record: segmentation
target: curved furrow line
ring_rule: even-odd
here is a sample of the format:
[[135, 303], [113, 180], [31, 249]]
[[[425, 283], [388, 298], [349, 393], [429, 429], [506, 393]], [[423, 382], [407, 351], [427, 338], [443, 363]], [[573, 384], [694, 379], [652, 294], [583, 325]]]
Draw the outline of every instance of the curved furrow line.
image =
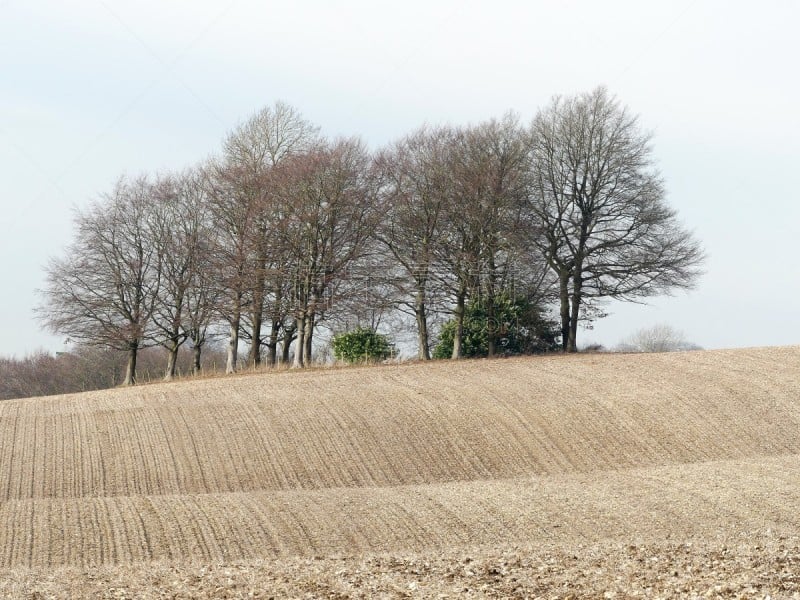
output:
[[[128, 434], [122, 439], [130, 443], [129, 451], [132, 461], [136, 467], [136, 471], [129, 474], [122, 482], [128, 491], [128, 495], [151, 495], [168, 489], [169, 477], [167, 473], [162, 474], [158, 468], [158, 461], [156, 457], [156, 451], [161, 452], [161, 445], [153, 445], [148, 429], [152, 427], [153, 411], [140, 410], [125, 414], [124, 424]], [[154, 483], [159, 478], [160, 486], [155, 488]]]
[[[314, 451], [312, 445], [319, 442], [317, 437], [322, 427], [313, 421], [313, 429], [304, 413], [302, 405], [298, 407], [277, 403], [264, 406], [262, 402], [259, 406], [262, 416], [259, 421], [264, 427], [264, 441], [270, 456], [274, 462], [279, 477], [273, 480], [277, 486], [285, 488], [298, 488], [307, 487], [304, 474], [297, 468], [299, 461], [298, 454], [299, 450], [298, 446], [307, 445], [310, 453]], [[326, 458], [321, 455], [316, 455], [315, 460], [320, 461]], [[295, 421], [302, 418], [305, 425], [298, 425]]]
[[219, 561], [298, 554], [311, 556], [337, 553], [388, 552], [498, 543], [591, 542], [606, 539], [647, 541], [655, 536], [726, 536], [738, 531], [769, 527], [776, 531], [797, 531], [796, 515], [800, 507], [800, 455], [650, 468], [534, 478], [374, 488], [350, 488], [194, 495], [172, 495], [70, 499], [41, 499], [8, 501], [0, 506], [0, 567], [110, 564], [150, 559]]
[[[203, 502], [198, 502], [196, 497], [192, 496], [186, 497], [181, 496], [177, 505], [176, 518], [180, 523], [188, 523], [189, 530], [193, 532], [199, 544], [197, 545], [198, 553], [196, 557], [204, 560], [223, 561], [229, 554], [227, 546], [236, 536], [236, 518], [232, 511], [233, 506], [230, 504], [225, 507], [224, 517], [228, 525], [220, 527], [211, 516], [221, 509], [213, 496], [203, 496]], [[189, 548], [188, 554], [194, 558], [194, 548]], [[170, 497], [164, 501], [174, 503], [174, 499]]]
[[[357, 426], [358, 420], [352, 417], [359, 412], [357, 408], [351, 411], [344, 412], [334, 402], [322, 399], [315, 412], [325, 426], [325, 432], [315, 438], [317, 442], [322, 442], [334, 453], [328, 462], [325, 477], [320, 473], [319, 479], [327, 480], [326, 486], [339, 487], [374, 485], [381, 481], [387, 480], [383, 466], [384, 461], [379, 445], [369, 445], [368, 429]], [[345, 467], [339, 470], [343, 476], [341, 480], [331, 477], [331, 465], [339, 464]]]
[[1, 472], [7, 473], [6, 482], [4, 486], [4, 494], [3, 498], [7, 500], [11, 498], [15, 497], [12, 492], [12, 486], [14, 483], [14, 474], [16, 470], [20, 468], [18, 457], [19, 447], [19, 443], [17, 439], [19, 431], [20, 414], [20, 407], [16, 406], [17, 409], [13, 415], [9, 415], [0, 420], [0, 427], [2, 427], [4, 435], [0, 436], [3, 441], [3, 452], [0, 456], [5, 468]]
[[[75, 438], [70, 454], [65, 456], [65, 460], [74, 460], [81, 468], [81, 478], [80, 495], [93, 495], [97, 496], [110, 494], [110, 490], [107, 486], [107, 478], [109, 474], [103, 467], [106, 461], [102, 458], [108, 448], [106, 430], [102, 423], [102, 413], [87, 412], [81, 415], [79, 421], [78, 437]], [[121, 493], [131, 493], [126, 486]], [[123, 422], [128, 420], [127, 413], [122, 413], [124, 417]], [[86, 443], [90, 438], [93, 443]]]
[[[295, 504], [285, 497], [277, 505], [277, 509], [286, 528], [281, 538], [290, 552], [295, 553], [303, 553], [303, 548], [308, 553], [316, 553], [319, 549], [315, 539], [320, 531], [313, 514], [311, 506], [307, 503]], [[324, 525], [335, 519], [337, 515], [328, 513], [321, 523]]]
[[384, 486], [501, 479], [526, 475], [551, 475], [786, 454], [800, 452], [800, 348], [637, 356], [590, 356], [537, 358], [291, 373], [179, 383], [62, 397], [3, 402], [0, 406], [0, 500], [238, 492]]
[[14, 511], [16, 504], [12, 501], [0, 502], [0, 564], [8, 565], [16, 563], [14, 552], [16, 545], [17, 531], [18, 523]]
[[[248, 441], [245, 445], [251, 465], [250, 472], [254, 475], [250, 476], [251, 489], [260, 489], [260, 481], [273, 482], [273, 487], [278, 488], [294, 487], [287, 477], [287, 468], [281, 464], [282, 456], [276, 450], [274, 442], [275, 436], [271, 421], [263, 412], [260, 405], [265, 400], [253, 398], [249, 401], [237, 400], [237, 413], [241, 415], [240, 421], [242, 430]], [[184, 414], [188, 422], [188, 416]]]
[[[194, 496], [185, 499], [184, 503], [188, 518], [196, 517], [196, 521], [203, 532], [204, 537], [208, 540], [207, 546], [214, 554], [209, 554], [206, 558], [225, 561], [229, 556], [244, 556], [253, 551], [248, 545], [248, 541], [254, 538], [249, 530], [250, 515], [240, 509], [240, 502], [226, 502], [218, 496], [210, 496], [204, 497]], [[203, 498], [202, 502], [197, 500]]]
[[177, 560], [185, 556], [194, 556], [193, 549], [199, 546], [200, 542], [192, 533], [192, 520], [188, 524], [184, 521], [177, 505], [180, 501], [179, 496], [177, 501], [164, 501], [169, 496], [156, 496], [152, 497], [130, 497], [130, 510], [137, 516], [139, 527], [137, 535], [141, 538], [147, 550], [149, 560]]
[[164, 492], [169, 493], [178, 493], [183, 490], [204, 489], [196, 484], [196, 478], [194, 474], [198, 466], [197, 462], [191, 459], [185, 452], [187, 445], [185, 441], [186, 432], [179, 428], [175, 411], [159, 411], [158, 419], [154, 423], [156, 427], [153, 432], [154, 443], [160, 448], [161, 466], [159, 470], [168, 481], [164, 486]]
[[255, 540], [260, 546], [266, 556], [273, 558], [285, 553], [282, 537], [282, 528], [276, 525], [276, 510], [266, 496], [258, 497], [252, 494], [243, 493], [240, 497], [241, 505], [246, 511], [249, 516], [248, 520], [254, 530], [248, 539], [251, 543]]
[[514, 448], [519, 461], [517, 474], [531, 474], [542, 475], [550, 472], [563, 470], [565, 466], [562, 454], [556, 450], [553, 442], [544, 432], [540, 424], [526, 415], [519, 404], [510, 402], [501, 396], [496, 402], [499, 410], [506, 415], [506, 428], [503, 434], [509, 438], [509, 442]]
[[[171, 546], [168, 541], [172, 539], [166, 533], [163, 524], [163, 516], [152, 510], [152, 505], [150, 505], [150, 513], [148, 514], [135, 504], [131, 498], [126, 498], [129, 512], [134, 517], [130, 520], [134, 525], [138, 525], [137, 532], [141, 535], [137, 535], [140, 541], [137, 545], [144, 550], [144, 555], [146, 559], [152, 559], [156, 557], [156, 549], [165, 549], [165, 553], [168, 558], [172, 558], [178, 555], [171, 551]], [[150, 500], [145, 499], [148, 505]], [[152, 521], [152, 526], [148, 526]]]
[[[368, 484], [369, 480], [364, 479], [363, 468], [357, 456], [358, 432], [349, 431], [343, 424], [336, 410], [332, 412], [318, 399], [301, 408], [297, 418], [292, 427], [287, 427], [281, 439], [282, 446], [294, 460], [294, 467], [299, 477], [299, 487], [310, 489], [322, 487], [347, 487]], [[285, 424], [292, 416], [286, 415], [281, 419]], [[297, 440], [304, 440], [304, 443], [297, 444]], [[341, 443], [344, 439], [348, 443]]]
[[143, 451], [147, 453], [147, 459], [149, 466], [145, 472], [145, 479], [146, 485], [144, 495], [152, 495], [162, 493], [178, 493], [181, 489], [178, 483], [179, 476], [178, 471], [183, 470], [173, 459], [175, 454], [172, 448], [172, 440], [178, 441], [164, 429], [162, 411], [151, 409], [145, 421], [145, 426], [137, 429], [141, 432], [140, 440]]
[[387, 450], [394, 443], [387, 435], [387, 430], [391, 431], [395, 428], [396, 418], [389, 410], [383, 419], [378, 419], [365, 411], [353, 410], [348, 413], [351, 424], [351, 431], [357, 431], [362, 438], [360, 445], [364, 454], [363, 460], [369, 469], [370, 479], [374, 485], [384, 485], [403, 480], [403, 471]]
[[112, 498], [103, 498], [103, 507], [108, 515], [109, 520], [113, 525], [113, 541], [111, 545], [112, 562], [116, 564], [125, 564], [145, 559], [146, 555], [141, 552], [141, 545], [131, 538], [131, 530], [129, 514], [129, 510], [125, 503], [116, 501]]
[[[250, 505], [260, 507], [252, 512], [262, 520], [261, 529], [266, 532], [261, 549], [270, 558], [282, 555], [289, 555], [298, 553], [297, 541], [295, 533], [295, 517], [288, 510], [289, 505], [283, 495], [276, 495], [265, 493], [255, 493], [253, 494], [244, 494], [244, 502]], [[273, 545], [268, 545], [271, 539]]]
[[[255, 412], [254, 417], [260, 425], [260, 433], [264, 449], [263, 454], [269, 468], [264, 471], [270, 475], [268, 481], [273, 482], [276, 489], [286, 489], [302, 487], [294, 467], [291, 448], [300, 441], [287, 430], [286, 420], [293, 420], [294, 414], [289, 407], [284, 407], [282, 403], [276, 403], [254, 402], [253, 407]], [[280, 408], [286, 408], [285, 412]]]

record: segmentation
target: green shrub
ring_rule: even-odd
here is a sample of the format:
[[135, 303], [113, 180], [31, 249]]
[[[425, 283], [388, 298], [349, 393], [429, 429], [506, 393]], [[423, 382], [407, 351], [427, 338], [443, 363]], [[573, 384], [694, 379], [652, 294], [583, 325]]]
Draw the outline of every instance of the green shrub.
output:
[[[465, 308], [464, 326], [462, 344], [462, 356], [467, 357], [481, 357], [488, 356], [489, 332], [494, 331], [497, 344], [496, 353], [500, 355], [515, 355], [540, 353], [556, 350], [560, 333], [556, 323], [543, 317], [541, 308], [523, 296], [518, 296], [513, 299], [506, 295], [499, 295], [494, 302], [494, 318], [490, 321], [485, 301], [481, 298], [468, 302]], [[433, 351], [433, 358], [451, 358], [456, 328], [456, 319], [451, 319], [442, 326], [439, 342]]]
[[335, 336], [332, 343], [334, 355], [337, 359], [349, 363], [381, 361], [393, 355], [394, 347], [387, 337], [369, 328], [359, 327], [353, 330]]

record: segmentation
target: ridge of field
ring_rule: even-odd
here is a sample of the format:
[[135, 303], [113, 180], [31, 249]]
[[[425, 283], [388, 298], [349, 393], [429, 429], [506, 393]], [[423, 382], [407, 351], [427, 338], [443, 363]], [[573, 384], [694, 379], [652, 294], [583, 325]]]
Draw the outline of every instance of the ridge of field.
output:
[[564, 474], [800, 453], [800, 347], [642, 355], [589, 355], [324, 370], [193, 381], [0, 403], [0, 501], [51, 499], [172, 496], [279, 490], [393, 486]]
[[770, 530], [771, 534], [796, 535], [800, 521], [800, 456], [794, 455], [604, 472], [497, 480], [372, 488], [352, 488], [99, 498], [18, 500], [0, 504], [0, 568], [129, 564], [154, 560], [212, 564], [257, 558], [269, 559], [293, 556], [343, 556], [394, 551], [420, 551], [498, 544], [558, 543], [566, 546], [612, 540], [645, 543], [670, 539], [724, 539], [744, 541], [755, 532]]

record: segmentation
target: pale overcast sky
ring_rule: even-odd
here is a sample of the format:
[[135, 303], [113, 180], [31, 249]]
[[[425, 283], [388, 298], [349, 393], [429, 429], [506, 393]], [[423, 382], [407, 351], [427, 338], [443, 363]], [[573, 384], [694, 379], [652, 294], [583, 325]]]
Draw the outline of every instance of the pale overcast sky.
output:
[[41, 331], [31, 315], [46, 258], [60, 254], [71, 238], [71, 211], [108, 190], [120, 175], [183, 168], [215, 152], [224, 134], [259, 108], [280, 99], [293, 105], [330, 135], [361, 135], [373, 149], [426, 122], [464, 124], [502, 115], [512, 108], [527, 122], [553, 94], [572, 94], [605, 85], [636, 113], [655, 134], [654, 145], [671, 203], [708, 249], [707, 273], [692, 293], [653, 299], [649, 306], [608, 305], [612, 314], [580, 337], [583, 343], [594, 341], [610, 346], [640, 327], [664, 322], [684, 331], [690, 340], [707, 348], [800, 344], [800, 271], [795, 254], [800, 233], [800, 196], [796, 181], [800, 159], [800, 79], [798, 75], [800, 4], [794, 0], [751, 2], [696, 0], [661, 2], [532, 1], [278, 2], [0, 0], [0, 290], [0, 355], [20, 355], [38, 348], [61, 350], [63, 341]]

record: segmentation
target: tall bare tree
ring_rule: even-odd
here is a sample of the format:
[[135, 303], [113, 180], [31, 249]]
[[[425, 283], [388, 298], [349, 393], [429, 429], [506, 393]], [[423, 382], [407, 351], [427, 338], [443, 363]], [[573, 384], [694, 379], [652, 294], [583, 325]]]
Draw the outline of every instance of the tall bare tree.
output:
[[414, 318], [417, 331], [418, 359], [430, 360], [429, 322], [431, 286], [436, 283], [437, 249], [441, 243], [442, 231], [452, 193], [450, 156], [455, 132], [449, 128], [428, 128], [424, 127], [393, 144], [377, 156], [375, 161], [381, 180], [379, 199], [384, 216], [376, 231], [376, 237], [389, 252], [383, 272], [390, 275], [395, 265], [402, 271], [387, 282], [397, 290], [399, 296], [397, 304], [401, 310], [408, 310]]
[[449, 147], [446, 155], [447, 167], [450, 174], [449, 191], [442, 218], [439, 241], [434, 248], [437, 267], [435, 271], [438, 282], [448, 290], [454, 305], [452, 310], [455, 321], [454, 341], [452, 359], [461, 359], [467, 298], [477, 290], [480, 270], [481, 232], [480, 216], [476, 210], [474, 191], [471, 181], [472, 175], [469, 165], [471, 150], [467, 129], [461, 128], [455, 131], [449, 141]]
[[515, 295], [512, 285], [525, 293], [529, 300], [537, 304], [544, 292], [547, 269], [539, 251], [529, 245], [523, 230], [529, 178], [529, 153], [528, 136], [513, 113], [508, 113], [500, 120], [493, 119], [462, 130], [462, 139], [454, 166], [454, 186], [465, 223], [474, 240], [472, 248], [477, 265], [473, 287], [486, 311], [488, 351], [490, 357], [496, 354], [501, 325], [495, 315], [496, 300], [503, 294]]
[[212, 312], [214, 288], [209, 271], [211, 224], [206, 186], [197, 172], [188, 171], [178, 175], [161, 177], [154, 186], [159, 229], [155, 241], [160, 252], [161, 272], [161, 284], [153, 320], [159, 342], [169, 351], [165, 379], [170, 381], [175, 375], [179, 348], [187, 341], [191, 339], [195, 354], [193, 371], [200, 369], [200, 354]]
[[191, 370], [194, 375], [199, 374], [202, 369], [202, 360], [203, 352], [211, 338], [210, 331], [217, 313], [217, 308], [220, 303], [220, 290], [215, 279], [213, 267], [213, 258], [206, 252], [200, 252], [197, 265], [186, 293], [183, 326], [188, 333], [188, 338], [192, 348], [193, 357]]
[[378, 214], [374, 198], [374, 186], [370, 178], [370, 158], [362, 143], [354, 138], [331, 143], [320, 141], [310, 152], [289, 158], [280, 168], [278, 194], [284, 211], [280, 224], [280, 235], [292, 259], [286, 270], [293, 283], [293, 310], [296, 327], [296, 344], [293, 367], [304, 367], [310, 359], [314, 329], [319, 320], [336, 301], [334, 294], [337, 281], [346, 274], [347, 267], [362, 256], [375, 226]]
[[[288, 157], [308, 151], [318, 135], [318, 128], [303, 118], [297, 110], [282, 102], [277, 102], [272, 106], [263, 108], [229, 134], [223, 144], [223, 162], [231, 185], [225, 189], [236, 196], [236, 204], [251, 207], [251, 217], [248, 229], [240, 231], [250, 250], [240, 257], [247, 265], [242, 274], [250, 295], [248, 320], [250, 325], [248, 335], [250, 339], [249, 364], [259, 365], [261, 361], [262, 329], [269, 294], [282, 294], [284, 286], [280, 276], [284, 251], [276, 246], [276, 239], [271, 232], [273, 221], [280, 218], [281, 207], [277, 205], [270, 184], [271, 170]], [[282, 298], [275, 296], [270, 316], [272, 328], [268, 344], [270, 348], [270, 362], [274, 362], [276, 341], [281, 322], [276, 313], [281, 313]], [[236, 360], [232, 357], [237, 352], [239, 332], [242, 308], [234, 308], [231, 312], [231, 332], [229, 346], [231, 357], [229, 370], [235, 369]], [[234, 293], [234, 305], [238, 296]]]
[[77, 214], [75, 219], [76, 235], [64, 258], [51, 260], [46, 268], [46, 286], [42, 291], [42, 303], [37, 310], [38, 316], [52, 332], [68, 336], [73, 341], [125, 351], [128, 355], [124, 386], [136, 383], [136, 362], [139, 349], [152, 343], [149, 331], [161, 286], [161, 266], [157, 243], [159, 224], [153, 201], [153, 186], [144, 176], [134, 180], [119, 179], [113, 191]]
[[696, 280], [704, 256], [700, 245], [678, 221], [676, 213], [666, 202], [663, 182], [655, 166], [650, 135], [643, 131], [634, 115], [602, 87], [590, 92], [571, 97], [557, 97], [535, 117], [532, 126], [532, 177], [529, 207], [533, 215], [532, 228], [533, 239], [558, 279], [563, 349], [568, 352], [577, 352], [577, 329], [582, 307], [592, 298], [612, 298], [630, 300], [691, 286]]
[[448, 161], [450, 175], [448, 199], [440, 243], [437, 247], [440, 263], [444, 268], [439, 272], [449, 284], [454, 304], [453, 312], [455, 325], [452, 358], [461, 358], [467, 300], [475, 295], [487, 309], [488, 347], [490, 356], [496, 352], [499, 332], [495, 311], [495, 299], [507, 292], [512, 282], [526, 289], [528, 295], [536, 295], [544, 281], [540, 253], [533, 250], [522, 234], [529, 177], [529, 147], [526, 134], [515, 115], [510, 113], [499, 120], [491, 120], [474, 126], [459, 128], [452, 141]]
[[212, 267], [218, 287], [217, 296], [219, 300], [217, 311], [228, 326], [226, 373], [234, 373], [238, 367], [238, 356], [242, 319], [251, 297], [252, 276], [254, 259], [253, 254], [253, 233], [258, 216], [258, 208], [252, 197], [241, 192], [240, 179], [241, 169], [215, 160], [204, 167], [205, 179], [209, 194], [209, 205], [214, 231], [211, 246]]

